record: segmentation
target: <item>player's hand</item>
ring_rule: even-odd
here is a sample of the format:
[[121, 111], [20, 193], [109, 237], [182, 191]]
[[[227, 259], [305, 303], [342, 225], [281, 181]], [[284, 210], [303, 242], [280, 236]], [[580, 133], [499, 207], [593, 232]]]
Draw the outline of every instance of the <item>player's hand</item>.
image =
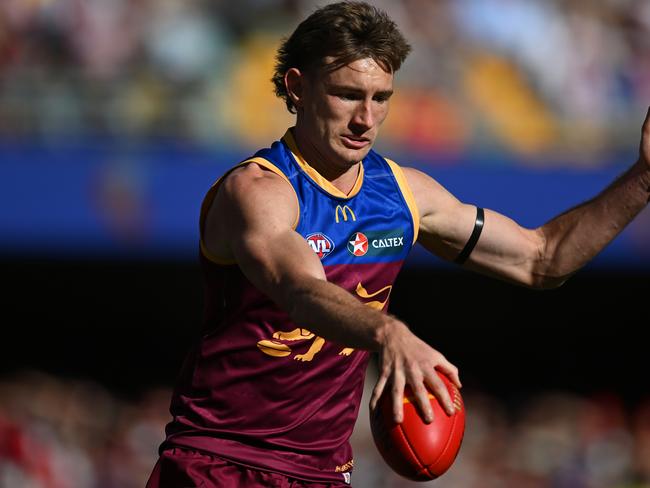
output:
[[646, 165], [650, 166], [650, 108], [649, 108], [644, 122], [642, 128], [642, 134], [640, 146], [640, 156], [641, 160], [645, 162]]
[[446, 359], [442, 354], [431, 347], [412, 333], [405, 324], [397, 320], [393, 320], [385, 335], [380, 353], [380, 375], [371, 397], [370, 408], [374, 410], [385, 387], [390, 386], [393, 406], [393, 414], [395, 422], [401, 423], [403, 419], [403, 400], [404, 388], [406, 384], [410, 385], [415, 397], [416, 406], [425, 422], [430, 423], [433, 419], [433, 414], [425, 384], [426, 384], [448, 415], [453, 415], [455, 410], [447, 389], [443, 382], [435, 372], [437, 370], [446, 375], [459, 389], [461, 385], [457, 368]]

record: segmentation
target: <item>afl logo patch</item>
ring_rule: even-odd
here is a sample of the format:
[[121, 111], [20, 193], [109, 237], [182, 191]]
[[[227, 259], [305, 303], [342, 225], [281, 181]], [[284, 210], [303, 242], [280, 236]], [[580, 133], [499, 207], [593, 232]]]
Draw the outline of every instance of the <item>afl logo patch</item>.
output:
[[362, 232], [357, 232], [352, 234], [348, 240], [347, 248], [350, 253], [355, 256], [364, 256], [368, 251], [368, 238]]
[[322, 260], [326, 256], [332, 252], [335, 246], [332, 240], [324, 234], [320, 233], [312, 233], [306, 237], [307, 242], [312, 249], [318, 256]]

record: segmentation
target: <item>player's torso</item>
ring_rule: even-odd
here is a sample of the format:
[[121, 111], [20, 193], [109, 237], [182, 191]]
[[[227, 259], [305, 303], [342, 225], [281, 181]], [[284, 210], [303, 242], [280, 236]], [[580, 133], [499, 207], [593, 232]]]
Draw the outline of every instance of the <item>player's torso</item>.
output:
[[[351, 453], [347, 441], [356, 420], [369, 353], [326, 340], [311, 331], [308, 324], [297, 325], [267, 297], [252, 286], [236, 266], [213, 263], [204, 249], [202, 258], [206, 276], [207, 323], [204, 337], [190, 360], [175, 396], [172, 412], [177, 418], [169, 433], [196, 430], [245, 442], [250, 438], [270, 447], [293, 450], [314, 458], [309, 461], [321, 465], [305, 467], [306, 472], [315, 468], [325, 473], [350, 470]], [[269, 149], [258, 152], [252, 160], [282, 175], [293, 188], [299, 201], [300, 213], [295, 229], [320, 258], [328, 280], [348, 290], [366, 305], [379, 310], [386, 309], [395, 279], [414, 241], [414, 217], [389, 164], [373, 151], [365, 158], [355, 188], [345, 196], [318, 176], [301, 158], [289, 135]], [[236, 461], [248, 455], [229, 444]], [[289, 460], [289, 468], [294, 472], [302, 467]], [[335, 475], [325, 475], [325, 479], [337, 479]]]

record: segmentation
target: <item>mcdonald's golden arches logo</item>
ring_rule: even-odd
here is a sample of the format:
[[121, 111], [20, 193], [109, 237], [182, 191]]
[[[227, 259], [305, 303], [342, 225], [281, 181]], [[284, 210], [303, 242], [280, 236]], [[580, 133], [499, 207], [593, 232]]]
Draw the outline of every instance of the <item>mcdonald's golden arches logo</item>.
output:
[[356, 221], [356, 217], [354, 212], [349, 206], [345, 205], [341, 206], [342, 205], [337, 205], [335, 212], [335, 222], [340, 224], [340, 220], [339, 211], [343, 217], [343, 221], [348, 222], [348, 211], [352, 221]]

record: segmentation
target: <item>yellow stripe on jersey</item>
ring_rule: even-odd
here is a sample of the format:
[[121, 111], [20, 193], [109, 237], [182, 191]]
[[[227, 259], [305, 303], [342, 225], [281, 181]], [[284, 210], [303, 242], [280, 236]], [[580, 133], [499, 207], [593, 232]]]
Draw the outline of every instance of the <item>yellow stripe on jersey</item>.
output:
[[412, 192], [405, 176], [400, 166], [392, 160], [385, 158], [391, 169], [398, 183], [400, 189], [410, 211], [412, 217], [414, 229], [413, 241], [414, 245], [417, 240], [420, 223], [420, 218], [418, 209]]
[[[238, 164], [232, 168], [218, 179], [211, 187], [206, 195], [202, 204], [200, 218], [200, 249], [204, 256], [216, 264], [221, 265], [232, 265], [237, 263], [233, 258], [222, 258], [210, 252], [204, 242], [203, 237], [203, 229], [207, 213], [213, 202], [220, 184], [228, 174], [237, 168], [251, 163], [255, 163], [262, 167], [271, 171], [284, 179], [290, 186], [298, 204], [298, 209], [300, 208], [298, 197], [293, 186], [283, 172], [279, 168], [269, 161], [260, 157], [253, 157]], [[300, 209], [298, 211], [292, 227], [295, 231], [297, 227], [300, 219]]]

